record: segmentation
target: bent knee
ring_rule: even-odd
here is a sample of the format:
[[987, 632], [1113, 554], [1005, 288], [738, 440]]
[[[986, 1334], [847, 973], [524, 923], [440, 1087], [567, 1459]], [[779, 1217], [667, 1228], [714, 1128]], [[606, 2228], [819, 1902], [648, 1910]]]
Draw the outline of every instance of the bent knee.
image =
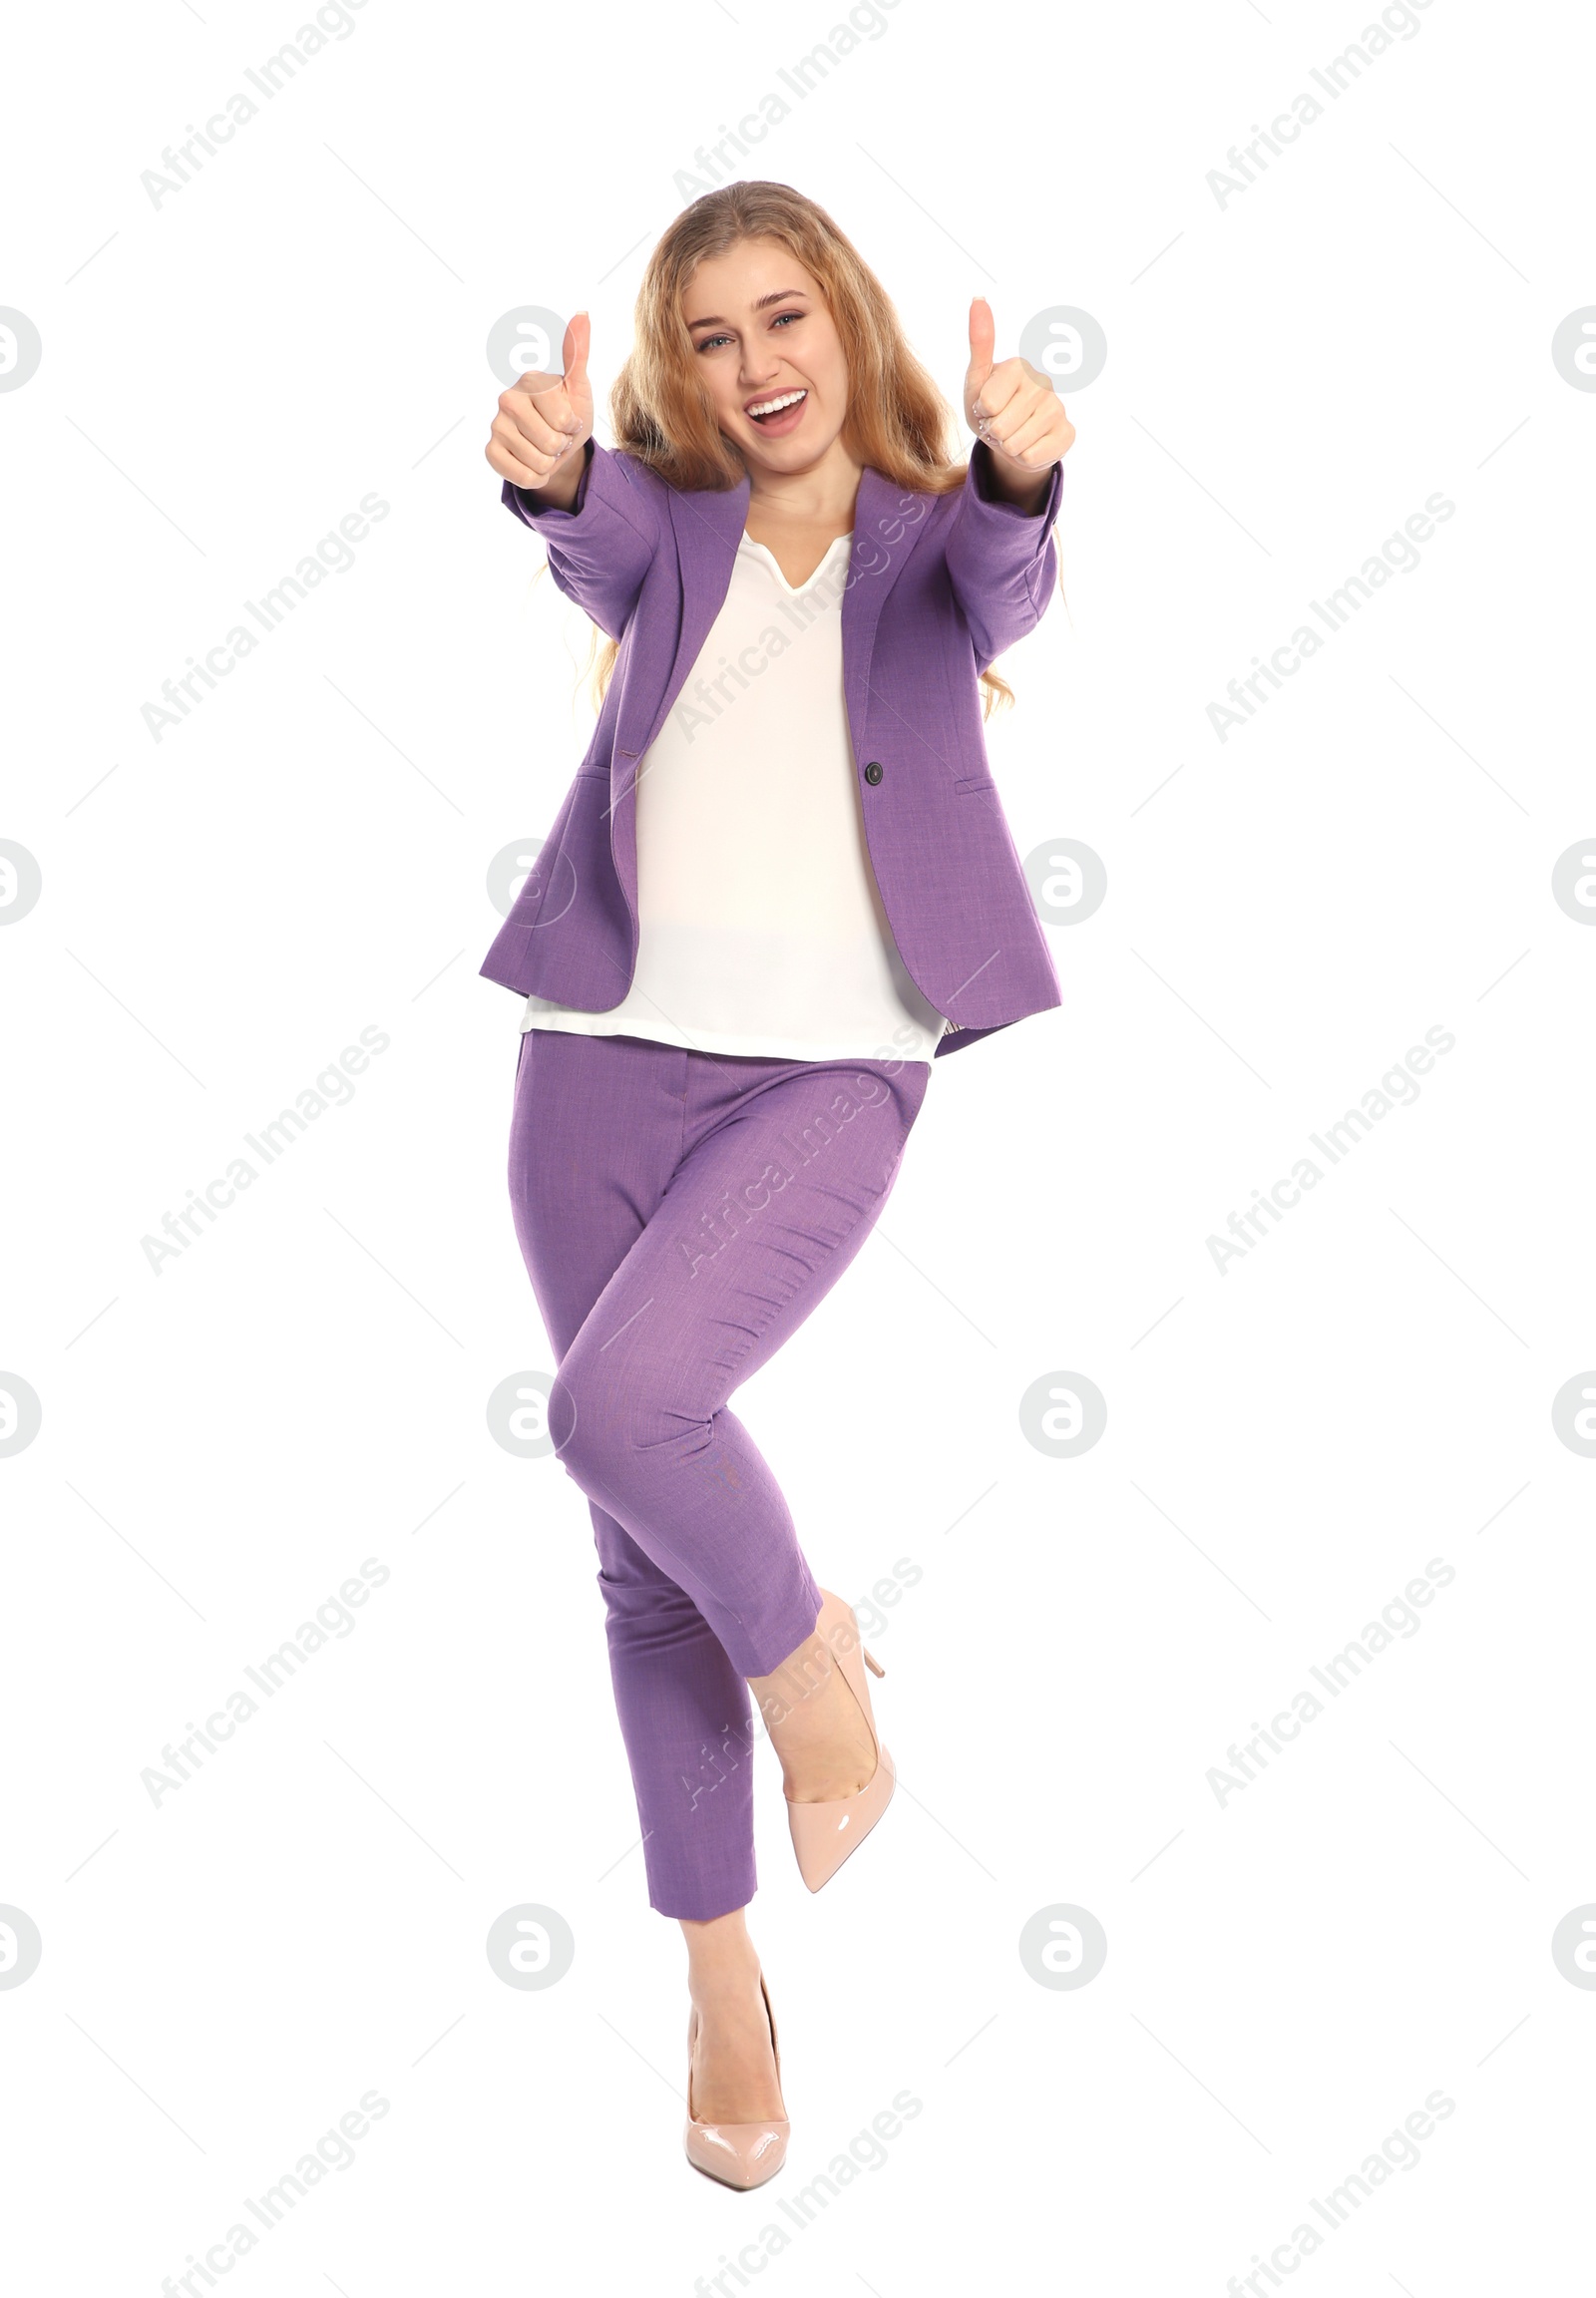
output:
[[555, 1376], [549, 1396], [549, 1422], [558, 1456], [573, 1475], [604, 1481], [623, 1481], [633, 1463], [679, 1444], [689, 1450], [704, 1442], [712, 1416], [687, 1411], [667, 1394], [665, 1381], [649, 1378], [647, 1368], [634, 1362], [611, 1365], [596, 1349], [591, 1351], [578, 1340]]

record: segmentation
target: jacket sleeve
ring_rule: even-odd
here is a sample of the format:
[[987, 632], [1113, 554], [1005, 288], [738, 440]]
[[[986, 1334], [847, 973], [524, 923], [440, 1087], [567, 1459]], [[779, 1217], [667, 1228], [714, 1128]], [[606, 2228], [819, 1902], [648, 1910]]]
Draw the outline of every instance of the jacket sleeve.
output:
[[945, 560], [954, 594], [973, 636], [979, 672], [1038, 622], [1057, 580], [1057, 560], [1052, 531], [1061, 499], [1062, 462], [1052, 465], [1048, 495], [1039, 511], [1032, 514], [998, 498], [992, 488], [991, 449], [981, 440], [974, 443], [965, 480], [945, 546]]
[[534, 508], [536, 497], [506, 479], [502, 491], [503, 505], [544, 539], [554, 580], [610, 638], [620, 638], [659, 542], [659, 509], [650, 488], [631, 463], [591, 438], [585, 444], [585, 468], [572, 509]]

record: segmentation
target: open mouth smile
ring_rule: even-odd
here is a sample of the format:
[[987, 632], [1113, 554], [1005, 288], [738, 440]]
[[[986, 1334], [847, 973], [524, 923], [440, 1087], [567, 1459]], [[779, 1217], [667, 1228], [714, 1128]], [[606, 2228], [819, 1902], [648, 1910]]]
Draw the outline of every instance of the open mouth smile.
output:
[[795, 428], [802, 415], [808, 396], [807, 388], [775, 393], [749, 403], [744, 410], [749, 418], [769, 433], [779, 434]]

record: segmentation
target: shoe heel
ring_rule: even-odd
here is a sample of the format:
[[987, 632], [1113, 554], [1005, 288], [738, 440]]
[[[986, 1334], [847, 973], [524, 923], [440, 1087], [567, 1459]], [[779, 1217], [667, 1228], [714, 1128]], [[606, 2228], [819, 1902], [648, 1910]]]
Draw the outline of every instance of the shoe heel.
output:
[[866, 1665], [877, 1678], [884, 1678], [885, 1670], [876, 1660], [867, 1648], [861, 1647]]

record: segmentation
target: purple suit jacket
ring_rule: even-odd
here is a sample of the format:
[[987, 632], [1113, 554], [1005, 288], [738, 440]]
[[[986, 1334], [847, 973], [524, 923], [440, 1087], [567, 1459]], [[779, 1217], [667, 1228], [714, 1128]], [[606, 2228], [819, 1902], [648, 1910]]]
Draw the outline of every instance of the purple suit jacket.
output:
[[[862, 472], [841, 621], [845, 697], [870, 860], [902, 960], [933, 1006], [958, 1026], [937, 1043], [938, 1055], [1063, 1000], [1056, 973], [986, 755], [978, 673], [1038, 622], [1057, 577], [1053, 535], [1063, 467], [1054, 464], [1044, 507], [1031, 516], [990, 494], [990, 449], [977, 441], [963, 489], [943, 496], [903, 492], [871, 468]], [[634, 785], [638, 766], [684, 686], [726, 596], [749, 502], [749, 479], [726, 491], [675, 491], [642, 462], [590, 441], [573, 510], [531, 510], [529, 497], [506, 481], [503, 503], [544, 538], [554, 581], [621, 646], [591, 745], [479, 973], [503, 985], [594, 1012], [618, 1005], [630, 985], [638, 944]]]

